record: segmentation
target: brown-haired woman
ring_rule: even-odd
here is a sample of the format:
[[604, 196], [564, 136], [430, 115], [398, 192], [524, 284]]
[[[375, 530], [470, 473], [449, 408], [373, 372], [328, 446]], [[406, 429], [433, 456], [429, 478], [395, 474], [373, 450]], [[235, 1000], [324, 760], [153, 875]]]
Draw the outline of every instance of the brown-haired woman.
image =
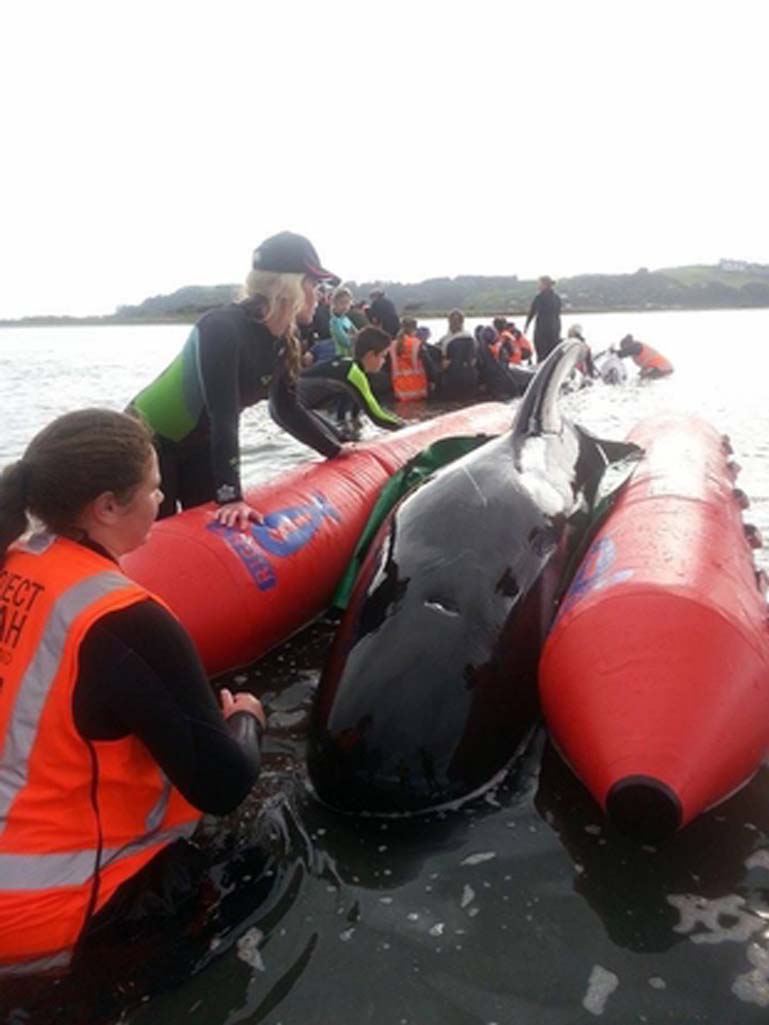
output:
[[[64, 414], [35, 436], [21, 459], [0, 474], [0, 970], [23, 971], [66, 964], [79, 941], [97, 924], [109, 919], [131, 888], [141, 885], [155, 859], [172, 844], [185, 845], [203, 812], [226, 813], [240, 804], [257, 778], [263, 710], [254, 696], [223, 691], [220, 710], [190, 638], [165, 605], [121, 573], [118, 559], [145, 541], [162, 499], [157, 459], [149, 431], [139, 420], [113, 411], [93, 409]], [[31, 516], [38, 530], [28, 534]]]
[[315, 310], [319, 282], [339, 280], [322, 267], [313, 245], [305, 237], [284, 231], [267, 239], [255, 251], [243, 301], [209, 311], [195, 324], [178, 358], [130, 404], [153, 430], [166, 495], [159, 516], [170, 516], [178, 510], [215, 500], [219, 503], [218, 520], [228, 525], [244, 528], [259, 515], [243, 500], [239, 468], [239, 417], [242, 410], [268, 397], [271, 417], [300, 441], [329, 458], [340, 454], [341, 444], [322, 419], [300, 405], [295, 388], [301, 362], [301, 347], [297, 325], [311, 323]]

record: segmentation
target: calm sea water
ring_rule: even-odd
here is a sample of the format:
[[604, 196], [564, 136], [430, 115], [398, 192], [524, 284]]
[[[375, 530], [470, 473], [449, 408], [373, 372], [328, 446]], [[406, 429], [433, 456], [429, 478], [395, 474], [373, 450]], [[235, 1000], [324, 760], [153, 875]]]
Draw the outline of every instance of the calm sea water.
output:
[[[470, 806], [419, 821], [375, 823], [339, 817], [315, 803], [305, 783], [304, 746], [308, 713], [332, 627], [319, 623], [234, 680], [261, 695], [271, 716], [263, 775], [254, 794], [230, 820], [207, 823], [204, 839], [213, 896], [175, 939], [142, 949], [114, 965], [96, 964], [72, 986], [44, 984], [11, 993], [0, 988], [0, 1021], [218, 1025], [265, 1022], [271, 1025], [495, 1025], [660, 1022], [748, 1025], [769, 1021], [769, 780], [764, 769], [749, 786], [663, 847], [636, 848], [609, 830], [590, 799], [540, 735], [506, 782]], [[668, 380], [613, 389], [599, 385], [563, 399], [567, 413], [599, 434], [621, 439], [640, 417], [669, 408], [695, 411], [731, 436], [751, 505], [748, 515], [769, 539], [769, 310], [587, 315], [577, 318], [596, 351], [630, 331], [671, 357], [677, 372]], [[0, 464], [19, 455], [33, 432], [59, 412], [94, 403], [119, 408], [176, 353], [188, 329], [184, 326], [0, 330], [0, 400], [4, 411]], [[244, 414], [244, 471], [250, 481], [271, 476], [308, 454], [271, 424], [263, 408]], [[769, 571], [765, 550], [756, 560]], [[435, 339], [444, 325], [431, 323]]]

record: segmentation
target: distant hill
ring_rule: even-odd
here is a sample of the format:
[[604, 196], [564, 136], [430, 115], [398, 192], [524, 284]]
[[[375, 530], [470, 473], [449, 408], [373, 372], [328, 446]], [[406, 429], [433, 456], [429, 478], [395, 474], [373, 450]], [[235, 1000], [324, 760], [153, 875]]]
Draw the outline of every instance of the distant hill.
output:
[[157, 295], [144, 300], [141, 304], [133, 306], [119, 306], [114, 317], [122, 321], [143, 320], [188, 319], [194, 320], [204, 311], [215, 306], [226, 304], [236, 298], [240, 290], [239, 285], [218, 285], [214, 286], [186, 286], [168, 295]]
[[[650, 271], [643, 267], [631, 275], [584, 274], [561, 279], [556, 287], [562, 298], [565, 311], [588, 312], [633, 310], [769, 307], [769, 266], [734, 260], [722, 260], [716, 266], [696, 265]], [[435, 278], [412, 284], [376, 281], [347, 283], [356, 296], [367, 297], [373, 287], [383, 287], [400, 311], [424, 317], [444, 314], [454, 307], [462, 308], [467, 315], [520, 314], [526, 311], [536, 291], [536, 280], [522, 280], [515, 276], [464, 276]], [[189, 286], [169, 294], [153, 296], [136, 305], [119, 307], [112, 316], [85, 318], [28, 317], [20, 321], [0, 321], [5, 324], [130, 323], [142, 322], [193, 321], [209, 308], [231, 301], [240, 292], [237, 285]]]

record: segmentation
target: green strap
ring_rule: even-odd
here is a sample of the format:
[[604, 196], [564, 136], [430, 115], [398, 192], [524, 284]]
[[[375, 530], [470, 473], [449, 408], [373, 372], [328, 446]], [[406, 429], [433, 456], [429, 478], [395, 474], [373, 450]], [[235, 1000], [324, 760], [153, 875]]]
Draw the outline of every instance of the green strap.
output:
[[369, 546], [372, 540], [389, 513], [402, 497], [442, 467], [452, 462], [492, 439], [493, 435], [480, 434], [472, 436], [459, 436], [440, 439], [421, 451], [392, 476], [383, 489], [372, 511], [349, 564], [339, 583], [331, 605], [340, 610], [347, 607], [352, 589]]

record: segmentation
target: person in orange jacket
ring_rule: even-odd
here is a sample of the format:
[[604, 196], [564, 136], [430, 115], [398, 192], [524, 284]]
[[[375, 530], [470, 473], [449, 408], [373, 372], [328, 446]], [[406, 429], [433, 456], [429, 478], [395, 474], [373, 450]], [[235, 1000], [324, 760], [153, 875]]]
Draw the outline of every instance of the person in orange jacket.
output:
[[401, 327], [390, 349], [390, 365], [394, 396], [397, 402], [412, 402], [426, 399], [435, 380], [435, 370], [425, 350], [425, 346], [417, 334], [417, 320], [411, 317], [402, 317]]
[[65, 967], [96, 929], [109, 925], [173, 853], [182, 856], [203, 813], [224, 814], [234, 809], [249, 792], [259, 772], [264, 711], [255, 696], [223, 690], [217, 702], [190, 637], [163, 602], [122, 574], [119, 559], [145, 541], [162, 499], [157, 458], [149, 429], [134, 417], [108, 410], [90, 409], [56, 418], [31, 441], [22, 458], [6, 467], [0, 476], [0, 973], [10, 974]]
[[649, 379], [667, 376], [673, 373], [673, 365], [668, 359], [650, 346], [634, 339], [631, 333], [621, 339], [618, 353], [621, 358], [631, 357], [640, 368], [640, 377]]
[[514, 342], [520, 353], [520, 359], [516, 362], [525, 362], [531, 364], [533, 359], [533, 345], [513, 322], [508, 322], [507, 329], [512, 337]]

